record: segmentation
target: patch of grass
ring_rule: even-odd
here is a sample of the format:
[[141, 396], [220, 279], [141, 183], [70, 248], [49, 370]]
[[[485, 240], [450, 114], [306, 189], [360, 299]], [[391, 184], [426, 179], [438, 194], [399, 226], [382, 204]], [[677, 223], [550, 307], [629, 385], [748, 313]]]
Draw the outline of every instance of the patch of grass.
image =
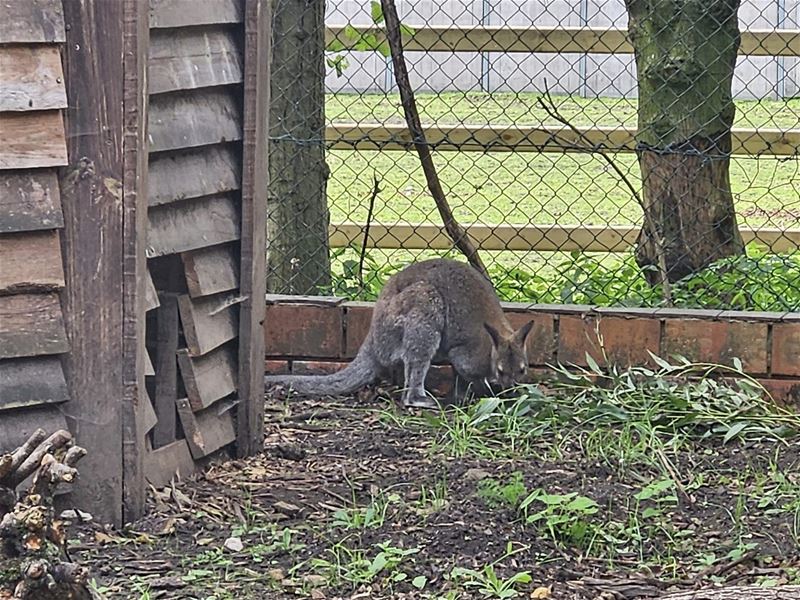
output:
[[541, 531], [547, 533], [556, 544], [566, 543], [573, 547], [589, 550], [595, 538], [603, 530], [594, 518], [600, 510], [598, 504], [590, 498], [573, 492], [563, 494], [549, 493], [540, 488], [530, 493], [521, 503], [519, 507], [524, 516], [526, 522], [535, 526]]
[[492, 478], [488, 478], [481, 480], [478, 486], [477, 495], [491, 508], [510, 507], [508, 508], [516, 509], [528, 493], [528, 491], [525, 485], [522, 472], [518, 471], [514, 471], [509, 476], [507, 480], [499, 480]]

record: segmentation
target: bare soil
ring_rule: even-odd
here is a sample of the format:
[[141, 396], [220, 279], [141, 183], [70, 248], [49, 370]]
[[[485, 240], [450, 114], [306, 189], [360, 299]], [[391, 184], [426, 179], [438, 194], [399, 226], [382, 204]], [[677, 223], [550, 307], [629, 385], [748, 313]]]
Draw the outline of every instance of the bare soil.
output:
[[[800, 503], [784, 492], [800, 487], [798, 444], [705, 442], [680, 451], [670, 463], [681, 481], [671, 501], [630, 500], [658, 475], [645, 468], [623, 468], [589, 455], [575, 432], [575, 443], [562, 439], [560, 456], [552, 452], [553, 439], [541, 439], [538, 450], [519, 457], [510, 452], [490, 458], [472, 455], [456, 458], [442, 448], [442, 429], [393, 417], [404, 413], [387, 400], [361, 398], [345, 402], [295, 402], [268, 407], [264, 453], [249, 459], [214, 462], [201, 474], [151, 494], [148, 516], [119, 532], [93, 523], [79, 527], [71, 555], [92, 567], [98, 585], [109, 598], [157, 599], [410, 598], [547, 598], [573, 600], [654, 598], [668, 591], [712, 585], [797, 583], [800, 578]], [[519, 489], [525, 494], [540, 488], [552, 495], [576, 492], [596, 501], [599, 512], [574, 521], [591, 524], [590, 536], [554, 536], [542, 522], [527, 523], [519, 506]], [[516, 493], [508, 503], [486, 492], [492, 480], [500, 487], [516, 481]], [[486, 584], [488, 564], [501, 581], [528, 572], [502, 596], [502, 583]], [[391, 560], [375, 574], [369, 572], [381, 550]], [[474, 569], [479, 574], [454, 575], [453, 568]], [[648, 518], [640, 511], [646, 506], [654, 510]]]

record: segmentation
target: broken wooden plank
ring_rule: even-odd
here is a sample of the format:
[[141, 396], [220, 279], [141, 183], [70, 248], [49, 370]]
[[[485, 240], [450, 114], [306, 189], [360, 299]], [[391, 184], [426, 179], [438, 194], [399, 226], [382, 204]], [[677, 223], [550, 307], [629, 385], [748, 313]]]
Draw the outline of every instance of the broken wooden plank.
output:
[[143, 415], [143, 423], [142, 425], [144, 434], [149, 433], [155, 426], [158, 420], [151, 400], [146, 389], [142, 390], [144, 397], [144, 404], [142, 413]]
[[239, 189], [241, 178], [241, 156], [233, 144], [203, 147], [199, 149], [185, 151], [175, 154], [159, 154], [151, 156], [148, 174], [148, 202], [151, 207], [180, 200], [218, 194]]
[[190, 405], [195, 412], [209, 407], [218, 400], [227, 396], [236, 391], [236, 381], [237, 363], [234, 349], [227, 345], [216, 349], [203, 356], [194, 358], [190, 355], [188, 350], [184, 349], [178, 351], [178, 361], [184, 385]]
[[60, 359], [56, 356], [44, 356], [38, 357], [0, 360], [0, 410], [63, 402], [69, 400], [69, 396]]
[[184, 267], [187, 286], [189, 293], [192, 297], [202, 297], [236, 289], [239, 287], [239, 264], [233, 248], [230, 244], [226, 244], [183, 253], [181, 255]]
[[158, 448], [175, 440], [176, 428], [176, 415], [175, 402], [177, 398], [177, 359], [176, 355], [178, 347], [179, 325], [177, 299], [174, 294], [161, 294], [159, 299], [160, 303], [157, 314], [156, 368], [155, 373], [155, 410], [157, 417], [157, 422], [153, 432], [153, 446]]
[[149, 218], [148, 241], [146, 252], [148, 258], [183, 252], [237, 240], [240, 234], [240, 212], [238, 202], [229, 195], [220, 195], [152, 208], [148, 211]]
[[148, 92], [154, 94], [242, 83], [243, 70], [242, 55], [236, 38], [241, 35], [235, 27], [193, 28], [183, 30], [155, 31], [151, 34], [148, 63]]
[[61, 429], [68, 429], [65, 417], [59, 406], [47, 405], [21, 410], [3, 411], [0, 420], [0, 454], [16, 449], [26, 441], [36, 429], [41, 428], [51, 433]]
[[0, 169], [19, 169], [43, 167], [62, 166], [67, 164], [67, 154], [63, 116], [60, 110], [29, 112], [0, 112]]
[[62, 228], [64, 224], [60, 200], [60, 192], [55, 169], [0, 171], [0, 233], [5, 233], [46, 229]]
[[0, 96], [0, 111], [34, 111], [66, 108], [67, 104], [65, 85], [59, 46], [49, 45], [45, 46], [0, 46], [0, 62], [3, 66], [2, 72], [3, 80], [3, 92]]
[[215, 88], [172, 94], [155, 96], [150, 100], [149, 115], [149, 152], [157, 152], [202, 146], [240, 140], [242, 136], [241, 103], [235, 89], [229, 88]]
[[2, 3], [3, 8], [2, 17], [0, 21], [0, 44], [21, 43], [65, 42], [65, 27], [61, 0], [11, 0]]
[[0, 235], [0, 295], [13, 294], [27, 292], [38, 293], [57, 290], [63, 288], [65, 284], [58, 230], [38, 231]]
[[169, 444], [153, 450], [146, 450], [143, 461], [144, 478], [154, 487], [160, 488], [169, 484], [173, 478], [181, 479], [190, 475], [195, 472], [195, 464], [185, 439], [179, 439]]
[[242, 0], [150, 0], [150, 27], [153, 29], [228, 23], [240, 23], [243, 19], [243, 11]]
[[62, 353], [68, 351], [68, 346], [60, 303], [57, 293], [46, 294], [22, 294], [0, 297], [0, 358], [10, 358]]
[[190, 354], [195, 357], [203, 355], [236, 337], [238, 328], [238, 305], [236, 296], [230, 294], [197, 299], [193, 299], [188, 295], [179, 295], [178, 303], [185, 341]]
[[235, 441], [236, 435], [232, 416], [229, 409], [220, 414], [218, 407], [212, 406], [195, 414], [187, 398], [182, 398], [177, 401], [177, 408], [183, 430], [192, 455], [195, 460], [206, 456]]
[[147, 312], [158, 307], [159, 303], [158, 294], [148, 267], [145, 271], [145, 312]]

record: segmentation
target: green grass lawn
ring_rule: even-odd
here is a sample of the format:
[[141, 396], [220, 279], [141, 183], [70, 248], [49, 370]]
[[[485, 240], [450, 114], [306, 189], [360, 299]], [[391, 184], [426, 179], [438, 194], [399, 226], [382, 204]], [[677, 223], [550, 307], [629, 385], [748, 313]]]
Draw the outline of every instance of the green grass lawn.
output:
[[[639, 224], [642, 212], [622, 182], [599, 156], [573, 154], [449, 152], [441, 151], [434, 156], [445, 192], [455, 213], [463, 223], [566, 224]], [[331, 175], [328, 185], [332, 220], [365, 221], [374, 174], [381, 180], [382, 193], [377, 200], [375, 220], [379, 222], [407, 221], [416, 222], [439, 220], [415, 153], [400, 151], [361, 151], [335, 150], [328, 154]], [[800, 172], [797, 159], [734, 157], [731, 162], [731, 182], [741, 226], [795, 227], [800, 217]], [[537, 94], [418, 94], [418, 103], [423, 123], [438, 124], [534, 124], [549, 121], [536, 104]], [[327, 97], [328, 120], [400, 124], [403, 120], [397, 96], [380, 94], [334, 94]], [[578, 125], [635, 125], [636, 100], [599, 98], [594, 100], [558, 97], [562, 113]], [[738, 102], [737, 127], [800, 128], [800, 100], [781, 101]], [[640, 187], [639, 169], [633, 154], [618, 154], [615, 160], [636, 187]]]

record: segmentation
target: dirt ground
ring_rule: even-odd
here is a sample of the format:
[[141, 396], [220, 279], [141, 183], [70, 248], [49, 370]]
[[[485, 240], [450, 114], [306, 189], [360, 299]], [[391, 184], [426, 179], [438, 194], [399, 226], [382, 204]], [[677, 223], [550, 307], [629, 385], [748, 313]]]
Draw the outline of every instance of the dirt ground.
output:
[[[718, 584], [775, 585], [800, 582], [800, 447], [797, 442], [704, 442], [688, 444], [661, 459], [641, 457], [628, 465], [611, 451], [626, 442], [612, 431], [600, 447], [590, 423], [555, 436], [545, 434], [520, 449], [491, 430], [480, 440], [450, 417], [411, 415], [384, 398], [345, 401], [269, 403], [263, 455], [212, 464], [204, 473], [151, 494], [149, 515], [120, 532], [92, 524], [76, 527], [71, 555], [92, 567], [97, 587], [110, 598], [144, 599], [423, 598], [548, 598], [570, 600], [656, 597], [666, 591]], [[675, 478], [660, 476], [658, 464]]]

